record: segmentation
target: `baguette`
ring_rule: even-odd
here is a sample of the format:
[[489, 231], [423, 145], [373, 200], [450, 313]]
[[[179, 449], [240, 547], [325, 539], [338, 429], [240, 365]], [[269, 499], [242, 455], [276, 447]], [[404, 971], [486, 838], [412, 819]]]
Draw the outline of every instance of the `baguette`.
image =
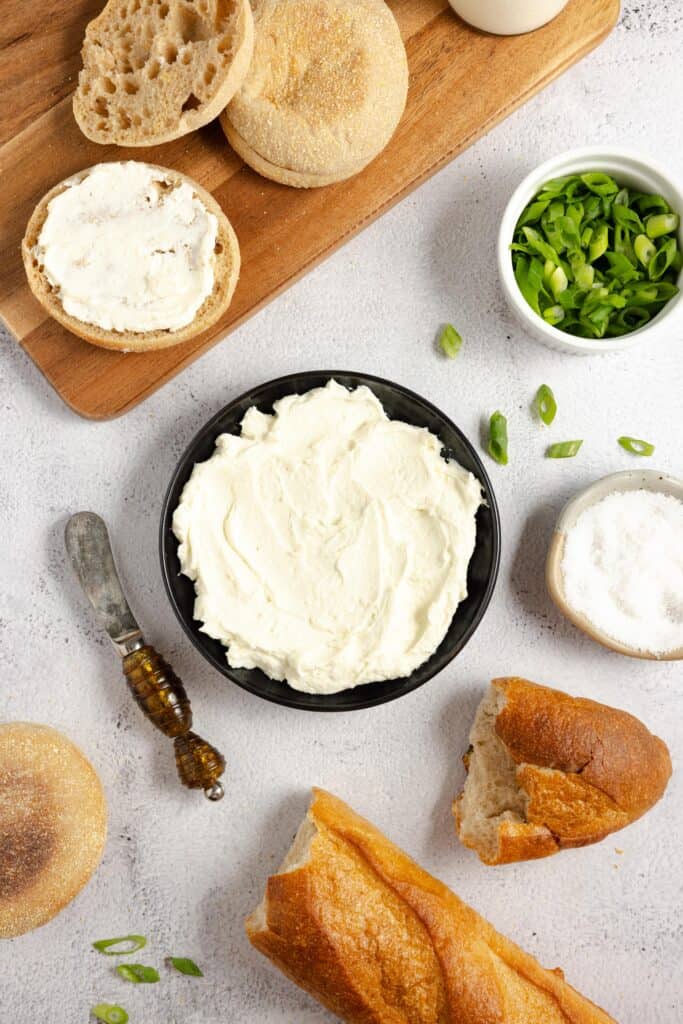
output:
[[215, 119], [240, 86], [248, 70], [253, 50], [253, 20], [248, 0], [110, 0], [99, 15], [87, 25], [82, 51], [83, 64], [73, 102], [74, 116], [82, 132], [93, 142], [135, 147], [157, 145], [185, 135]]
[[29, 723], [0, 723], [0, 939], [20, 935], [46, 923], [65, 907], [85, 885], [99, 864], [106, 838], [106, 803], [98, 776], [78, 748], [59, 732], [46, 726]]
[[671, 774], [671, 762], [667, 746], [637, 719], [623, 711], [516, 678], [495, 679], [478, 710], [470, 737], [470, 750], [464, 759], [469, 772], [463, 791], [453, 804], [458, 836], [465, 845], [476, 850], [484, 863], [494, 865], [548, 856], [560, 850], [595, 843], [639, 818], [662, 797]]
[[[212, 260], [214, 276], [213, 288], [189, 323], [177, 329], [155, 329], [142, 331], [109, 329], [89, 322], [67, 312], [62, 304], [59, 288], [48, 279], [38, 251], [38, 244], [52, 200], [74, 185], [82, 183], [91, 173], [106, 164], [86, 169], [53, 187], [38, 203], [29, 221], [22, 244], [22, 256], [29, 285], [35, 297], [52, 317], [74, 334], [96, 346], [126, 352], [141, 352], [164, 348], [189, 340], [212, 326], [229, 307], [239, 274], [240, 264], [239, 243], [230, 222], [215, 199], [193, 180], [172, 169], [131, 162], [119, 166], [146, 167], [159, 174], [164, 187], [174, 188], [184, 183], [190, 187], [205, 209], [216, 218], [218, 227]], [[127, 250], [109, 254], [110, 260], [126, 263], [131, 256]], [[108, 278], [104, 276], [98, 287], [105, 288]]]
[[279, 872], [268, 879], [264, 900], [245, 922], [249, 941], [295, 982], [348, 1024], [596, 1024], [615, 1024], [607, 1014], [567, 985], [560, 970], [549, 971], [503, 936], [444, 885], [432, 877], [340, 800], [321, 790], [314, 790], [313, 800], [292, 847]]

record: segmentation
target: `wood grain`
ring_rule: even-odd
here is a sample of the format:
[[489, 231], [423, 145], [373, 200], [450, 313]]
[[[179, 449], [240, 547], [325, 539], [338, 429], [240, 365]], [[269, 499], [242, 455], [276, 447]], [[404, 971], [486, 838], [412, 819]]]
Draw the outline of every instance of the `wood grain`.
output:
[[[395, 0], [391, 3], [406, 43], [411, 76], [407, 108], [399, 129], [386, 151], [355, 179], [322, 189], [303, 191], [269, 182], [248, 169], [229, 148], [217, 124], [167, 145], [135, 151], [93, 144], [81, 135], [72, 116], [70, 96], [79, 65], [78, 48], [85, 24], [101, 6], [96, 0], [4, 0], [0, 45], [0, 88], [4, 99], [0, 127], [0, 179], [3, 183], [0, 213], [0, 315], [59, 394], [76, 412], [91, 418], [108, 418], [126, 411], [162, 385], [322, 259], [427, 178], [603, 40], [617, 20], [620, 0], [572, 0], [555, 22], [531, 35], [503, 38], [474, 31], [456, 17], [445, 0]], [[98, 162], [126, 158], [148, 160], [186, 172], [215, 195], [236, 228], [242, 251], [242, 272], [232, 305], [216, 327], [186, 344], [152, 353], [126, 355], [89, 346], [49, 318], [30, 294], [21, 263], [20, 242], [32, 208], [51, 186], [77, 170]]]

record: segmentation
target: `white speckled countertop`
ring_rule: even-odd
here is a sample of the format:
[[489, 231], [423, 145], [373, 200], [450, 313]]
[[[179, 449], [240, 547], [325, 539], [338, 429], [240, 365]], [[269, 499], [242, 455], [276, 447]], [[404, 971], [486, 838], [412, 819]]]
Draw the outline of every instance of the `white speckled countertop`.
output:
[[[563, 966], [569, 980], [626, 1024], [679, 1024], [683, 1016], [683, 771], [683, 672], [680, 665], [638, 662], [603, 651], [574, 630], [550, 605], [543, 584], [543, 563], [552, 525], [565, 499], [592, 479], [635, 463], [614, 441], [623, 432], [656, 442], [654, 466], [682, 476], [683, 337], [670, 336], [657, 347], [592, 360], [554, 354], [522, 336], [504, 306], [494, 267], [495, 228], [508, 195], [528, 169], [565, 147], [602, 141], [635, 145], [674, 168], [682, 163], [683, 17], [678, 0], [627, 0], [619, 27], [604, 45], [190, 369], [123, 419], [102, 423], [82, 421], [64, 407], [17, 345], [5, 339], [0, 379], [3, 467], [0, 494], [5, 569], [0, 595], [0, 718], [44, 721], [66, 731], [91, 757], [103, 779], [110, 803], [110, 835], [102, 867], [75, 903], [43, 929], [0, 945], [0, 1021], [26, 1024], [30, 1021], [86, 1022], [90, 1005], [104, 1000], [126, 1004], [133, 1024], [315, 1024], [333, 1019], [249, 948], [241, 924], [291, 840], [314, 783], [340, 794], [545, 964]], [[501, 507], [505, 547], [497, 592], [480, 629], [458, 660], [422, 690], [379, 709], [331, 717], [291, 711], [259, 701], [216, 675], [188, 644], [164, 596], [156, 551], [161, 499], [174, 464], [191, 436], [219, 407], [248, 387], [286, 372], [332, 366], [389, 376], [435, 401], [476, 441], [483, 418], [498, 406], [509, 414], [512, 458], [506, 470], [487, 462]], [[513, 672], [625, 708], [639, 716], [671, 747], [676, 772], [665, 798], [644, 820], [599, 845], [528, 865], [488, 870], [454, 839], [449, 805], [464, 776], [460, 761], [472, 715], [488, 678]], [[65, 561], [62, 534], [68, 513], [90, 507], [107, 517], [130, 598], [149, 637], [171, 660], [191, 691], [197, 727], [228, 754], [227, 798], [216, 806], [181, 790], [175, 779], [171, 745], [142, 719], [124, 687], [113, 651], [94, 626]], [[160, 963], [167, 954], [193, 956], [206, 971], [203, 981], [165, 975], [158, 986], [126, 986], [89, 942], [133, 930], [151, 938], [143, 962]], [[542, 459], [546, 436], [530, 417], [529, 404], [539, 383], [551, 383], [559, 400], [556, 437], [585, 437], [580, 457], [564, 463]], [[460, 358], [452, 364], [435, 352], [434, 332], [443, 320], [453, 320], [466, 340]]]

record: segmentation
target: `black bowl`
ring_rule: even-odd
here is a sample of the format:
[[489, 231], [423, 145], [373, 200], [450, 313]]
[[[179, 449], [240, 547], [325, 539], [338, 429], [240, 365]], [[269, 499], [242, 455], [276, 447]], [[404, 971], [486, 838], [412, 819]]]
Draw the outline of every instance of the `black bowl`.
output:
[[[322, 711], [346, 711], [374, 706], [397, 698], [421, 686], [447, 665], [463, 648], [481, 621], [495, 587], [500, 557], [500, 524], [496, 500], [487, 474], [471, 443], [445, 415], [424, 399], [407, 389], [383, 379], [363, 374], [327, 371], [292, 374], [261, 385], [231, 402], [211, 419], [197, 434], [181, 458], [172, 477], [163, 505], [160, 533], [160, 551], [164, 583], [173, 608], [190, 640], [215, 669], [238, 685], [264, 699], [299, 709]], [[468, 570], [468, 597], [460, 605], [441, 644], [432, 656], [407, 677], [362, 685], [356, 688], [329, 695], [314, 695], [300, 692], [279, 681], [272, 680], [259, 669], [230, 668], [226, 659], [226, 649], [221, 643], [202, 632], [193, 617], [195, 593], [192, 581], [180, 574], [177, 541], [172, 531], [172, 516], [195, 464], [206, 460], [213, 454], [216, 438], [224, 432], [239, 435], [241, 420], [249, 407], [256, 406], [263, 412], [270, 413], [274, 402], [289, 394], [303, 393], [326, 384], [330, 378], [351, 389], [366, 384], [377, 396], [389, 417], [427, 428], [443, 442], [445, 458], [454, 458], [480, 480], [486, 504], [478, 510], [476, 546]]]

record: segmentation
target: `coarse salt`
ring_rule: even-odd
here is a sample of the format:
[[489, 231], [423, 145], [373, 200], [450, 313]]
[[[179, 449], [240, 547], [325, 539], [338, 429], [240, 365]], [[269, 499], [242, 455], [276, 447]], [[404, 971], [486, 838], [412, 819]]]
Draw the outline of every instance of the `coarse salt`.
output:
[[645, 490], [613, 493], [583, 511], [567, 532], [561, 566], [564, 594], [569, 605], [609, 637], [634, 650], [659, 655], [683, 648], [683, 502], [674, 496]]

